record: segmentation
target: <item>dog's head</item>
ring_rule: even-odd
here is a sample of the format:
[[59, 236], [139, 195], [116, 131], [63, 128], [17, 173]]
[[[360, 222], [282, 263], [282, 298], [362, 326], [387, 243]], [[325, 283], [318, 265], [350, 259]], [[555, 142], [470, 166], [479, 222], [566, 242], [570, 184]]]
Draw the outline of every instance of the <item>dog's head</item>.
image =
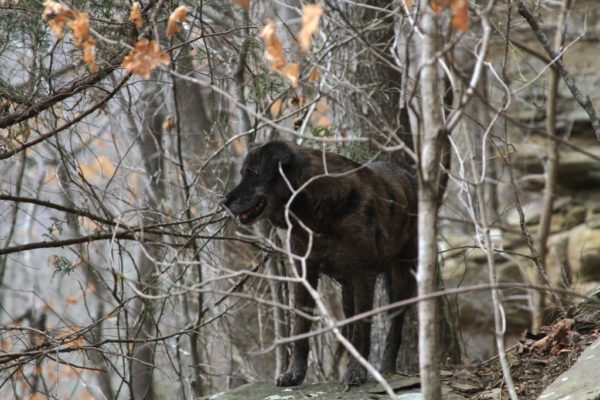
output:
[[279, 166], [293, 187], [297, 186], [297, 176], [304, 163], [302, 155], [297, 151], [297, 146], [289, 142], [273, 141], [255, 147], [250, 150], [243, 163], [241, 170], [241, 181], [234, 189], [227, 193], [221, 204], [229, 210], [241, 224], [250, 224], [262, 218], [269, 218], [275, 225], [282, 225], [284, 208], [291, 194], [289, 187], [280, 173]]

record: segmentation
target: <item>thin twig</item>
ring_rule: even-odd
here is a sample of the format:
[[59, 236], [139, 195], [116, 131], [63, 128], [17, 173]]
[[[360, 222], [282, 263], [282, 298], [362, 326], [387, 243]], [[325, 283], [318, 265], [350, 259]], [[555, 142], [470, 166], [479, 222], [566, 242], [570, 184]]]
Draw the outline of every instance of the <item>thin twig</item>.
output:
[[600, 120], [597, 115], [589, 96], [583, 94], [577, 85], [574, 77], [567, 68], [560, 54], [554, 50], [550, 41], [540, 26], [536, 18], [527, 8], [521, 0], [514, 0], [519, 12], [525, 19], [528, 23], [542, 46], [549, 56], [553, 59], [564, 81], [576, 100], [587, 113], [597, 138], [600, 140]]

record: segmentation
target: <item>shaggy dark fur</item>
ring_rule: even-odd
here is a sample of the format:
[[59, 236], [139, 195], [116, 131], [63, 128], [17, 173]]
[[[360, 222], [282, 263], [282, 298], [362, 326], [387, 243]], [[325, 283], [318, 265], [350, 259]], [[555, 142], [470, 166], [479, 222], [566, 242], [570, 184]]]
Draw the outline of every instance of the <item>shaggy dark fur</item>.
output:
[[[242, 181], [225, 198], [222, 204], [232, 212], [240, 223], [249, 224], [265, 217], [276, 227], [286, 228], [285, 206], [293, 193], [279, 171], [280, 166], [289, 183], [295, 190], [312, 178], [320, 176], [312, 181], [296, 197], [289, 208], [292, 225], [292, 249], [295, 254], [305, 255], [308, 243], [308, 233], [297, 223], [298, 219], [315, 234], [307, 265], [307, 280], [315, 287], [320, 273], [331, 276], [342, 285], [343, 307], [347, 317], [372, 309], [375, 283], [378, 274], [387, 273], [391, 301], [398, 301], [413, 296], [415, 288], [413, 271], [416, 267], [417, 249], [417, 189], [415, 177], [410, 170], [389, 162], [375, 162], [362, 166], [342, 156], [310, 149], [289, 142], [273, 141], [254, 148], [248, 154], [241, 169]], [[276, 380], [279, 386], [298, 385], [303, 381], [307, 367], [308, 339], [295, 341], [289, 368]], [[385, 372], [394, 371], [401, 337], [403, 314], [394, 316], [386, 342], [381, 370]], [[365, 359], [369, 357], [371, 321], [367, 319], [353, 324], [348, 334], [349, 339]], [[359, 385], [366, 381], [366, 370], [352, 356], [343, 379], [344, 384]], [[298, 284], [294, 289], [295, 307], [312, 312], [314, 301], [302, 285]], [[310, 331], [310, 321], [296, 315], [292, 334], [297, 335]]]

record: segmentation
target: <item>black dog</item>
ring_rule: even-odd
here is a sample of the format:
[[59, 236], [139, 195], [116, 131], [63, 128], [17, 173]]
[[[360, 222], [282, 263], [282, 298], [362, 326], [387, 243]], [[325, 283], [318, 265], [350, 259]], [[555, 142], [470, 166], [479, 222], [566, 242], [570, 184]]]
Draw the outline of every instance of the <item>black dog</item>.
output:
[[[242, 180], [225, 198], [222, 204], [230, 210], [241, 224], [249, 224], [266, 217], [276, 227], [286, 228], [285, 208], [292, 194], [291, 187], [296, 190], [310, 179], [318, 176], [297, 194], [288, 209], [292, 227], [292, 251], [303, 256], [307, 250], [309, 236], [298, 220], [313, 232], [312, 246], [307, 261], [307, 279], [313, 287], [317, 284], [319, 272], [330, 276], [342, 284], [343, 306], [346, 318], [372, 309], [375, 283], [378, 274], [387, 273], [390, 301], [397, 301], [413, 296], [415, 288], [413, 271], [416, 267], [417, 249], [417, 185], [413, 173], [407, 168], [389, 162], [374, 162], [364, 166], [339, 155], [306, 148], [289, 142], [273, 141], [254, 148], [248, 153], [241, 170]], [[303, 381], [307, 367], [308, 339], [295, 341], [289, 368], [276, 380], [279, 386], [298, 385]], [[383, 373], [395, 371], [396, 358], [400, 343], [403, 318], [401, 314], [394, 317], [387, 339], [381, 369]], [[371, 321], [367, 319], [353, 324], [347, 337], [362, 356], [369, 359]], [[360, 385], [366, 381], [366, 370], [352, 357], [342, 382], [349, 385]], [[303, 285], [297, 284], [294, 293], [296, 309], [313, 311], [314, 301]], [[296, 314], [293, 335], [299, 335], [310, 330], [310, 321]]]

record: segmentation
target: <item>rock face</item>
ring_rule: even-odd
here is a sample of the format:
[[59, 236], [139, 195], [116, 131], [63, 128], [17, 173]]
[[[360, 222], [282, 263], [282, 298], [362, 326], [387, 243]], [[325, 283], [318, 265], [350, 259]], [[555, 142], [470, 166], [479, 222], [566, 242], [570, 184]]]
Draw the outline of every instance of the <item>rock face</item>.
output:
[[[553, 287], [568, 288], [583, 294], [588, 294], [600, 286], [600, 224], [598, 223], [597, 204], [591, 201], [582, 205], [555, 211], [553, 233], [549, 239], [549, 251], [546, 260], [546, 270]], [[465, 350], [468, 357], [478, 359], [486, 359], [495, 354], [493, 339], [490, 334], [493, 330], [493, 318], [490, 293], [481, 291], [448, 298], [454, 312], [465, 343]], [[447, 288], [464, 287], [488, 282], [488, 273], [486, 260], [482, 251], [478, 249], [476, 241], [471, 236], [445, 236], [444, 248], [457, 249], [443, 252], [443, 278]], [[504, 237], [494, 237], [499, 251], [495, 259], [495, 269], [498, 283], [533, 283], [536, 271], [535, 263], [528, 258], [530, 251], [524, 239], [511, 235]], [[531, 293], [522, 289], [509, 289], [500, 291], [507, 327], [506, 335], [509, 346], [515, 341], [531, 326]], [[535, 234], [536, 223], [534, 218], [528, 228]]]
[[585, 350], [581, 355], [577, 362], [568, 370], [557, 378], [538, 398], [538, 400], [581, 399], [594, 399], [600, 396], [600, 370], [598, 366], [600, 362], [600, 339], [599, 339]]
[[[600, 142], [596, 139], [587, 115], [576, 102], [567, 87], [562, 82], [559, 87], [557, 124], [559, 136], [568, 141], [569, 145], [561, 144], [551, 230], [548, 242], [548, 254], [544, 262], [551, 284], [556, 287], [572, 289], [584, 295], [600, 285]], [[512, 167], [528, 230], [535, 242], [541, 215], [546, 165], [545, 104], [547, 92], [540, 86], [533, 85], [525, 92], [518, 92], [508, 111], [510, 117], [516, 124], [508, 122], [509, 128], [498, 136], [506, 135], [508, 146], [500, 140], [495, 142], [498, 164], [496, 191], [498, 200], [497, 215], [492, 217], [494, 225], [501, 228], [493, 237], [495, 245], [495, 271], [499, 282], [533, 283], [536, 271], [527, 242], [521, 235], [520, 217], [515, 205], [515, 193], [505, 170]], [[595, 0], [582, 0], [577, 2], [567, 21], [566, 42], [571, 44], [564, 56], [565, 63], [576, 79], [580, 88], [590, 97], [596, 108], [600, 107], [600, 58], [596, 56], [600, 34], [600, 11]], [[442, 230], [445, 239], [441, 243], [444, 284], [449, 288], [488, 283], [488, 269], [484, 253], [477, 249], [477, 239], [472, 228], [465, 227], [462, 232]], [[495, 354], [493, 342], [493, 321], [490, 295], [483, 292], [474, 292], [449, 298], [465, 343], [467, 355], [476, 358], [485, 359]], [[524, 290], [503, 290], [501, 294], [502, 305], [506, 315], [507, 346], [531, 326], [532, 293]], [[510, 64], [512, 77], [521, 76], [523, 81], [515, 83], [515, 89], [538, 74], [545, 65], [542, 61], [526, 58], [532, 62], [526, 67], [518, 61]], [[543, 51], [525, 23], [524, 29], [515, 29], [513, 39], [532, 49]], [[553, 35], [556, 8], [548, 7], [540, 11], [548, 33]], [[455, 199], [450, 195], [447, 201], [452, 211], [464, 207], [459, 204], [453, 207]], [[504, 47], [492, 51], [490, 57], [503, 57]], [[584, 30], [581, 21], [585, 21], [585, 36], [578, 37]], [[470, 224], [470, 217], [465, 215], [466, 225]], [[457, 214], [447, 213], [455, 218]]]

